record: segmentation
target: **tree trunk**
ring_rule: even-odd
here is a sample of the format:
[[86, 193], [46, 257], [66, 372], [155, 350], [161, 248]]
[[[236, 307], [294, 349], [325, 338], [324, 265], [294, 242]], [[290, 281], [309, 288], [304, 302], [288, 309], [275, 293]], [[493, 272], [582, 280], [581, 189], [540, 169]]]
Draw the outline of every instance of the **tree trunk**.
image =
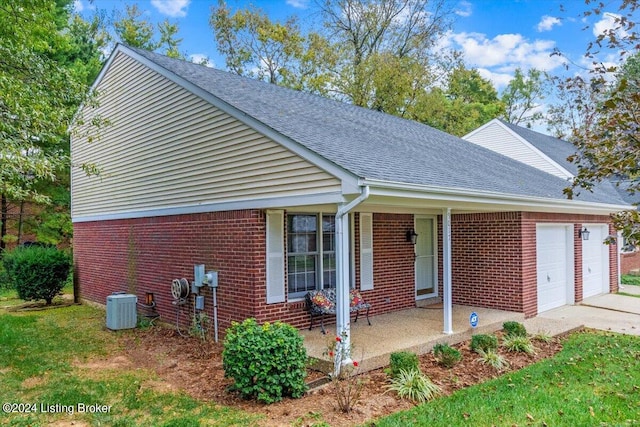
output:
[[8, 207], [8, 202], [5, 195], [3, 193], [1, 196], [0, 216], [1, 214], [0, 221], [0, 256], [4, 252], [5, 248], [5, 243], [4, 238], [7, 232]]

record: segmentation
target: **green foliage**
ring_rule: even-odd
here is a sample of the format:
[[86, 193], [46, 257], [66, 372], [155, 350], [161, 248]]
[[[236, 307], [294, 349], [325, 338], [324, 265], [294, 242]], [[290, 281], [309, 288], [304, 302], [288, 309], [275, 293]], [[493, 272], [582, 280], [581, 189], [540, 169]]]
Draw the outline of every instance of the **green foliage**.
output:
[[553, 339], [553, 337], [550, 332], [542, 330], [534, 334], [532, 338], [534, 340], [542, 342], [547, 343], [551, 342]]
[[18, 248], [11, 252], [3, 254], [3, 263], [10, 280], [15, 287], [20, 298], [27, 301], [44, 299], [47, 304], [51, 304], [53, 298], [61, 291], [70, 273], [71, 259], [67, 253], [52, 247], [33, 246], [29, 247]]
[[438, 364], [445, 367], [450, 368], [454, 366], [461, 361], [462, 357], [461, 353], [456, 349], [445, 343], [443, 344], [436, 344], [433, 349], [433, 353], [436, 360]]
[[476, 426], [528, 426], [632, 426], [640, 424], [640, 416], [637, 403], [637, 388], [640, 383], [640, 336], [593, 332], [571, 334], [564, 342], [562, 350], [556, 356], [475, 386], [457, 391], [449, 396], [439, 398], [429, 403], [376, 420], [376, 427], [396, 427], [415, 426], [445, 427], [471, 425]]
[[494, 351], [498, 348], [498, 338], [494, 335], [478, 334], [472, 336], [470, 346], [471, 350], [477, 353], [483, 352]]
[[272, 403], [280, 400], [286, 396], [297, 398], [302, 396], [306, 389], [305, 384], [307, 357], [302, 338], [297, 329], [282, 322], [258, 324], [255, 319], [247, 319], [241, 323], [233, 322], [226, 332], [223, 354], [223, 366], [226, 377], [233, 378], [234, 382], [231, 388], [238, 391], [244, 398], [253, 398], [265, 403]]
[[501, 355], [494, 350], [489, 350], [485, 351], [480, 349], [477, 353], [481, 356], [476, 360], [483, 364], [489, 365], [498, 371], [501, 371], [508, 368], [509, 364], [507, 360]]
[[525, 326], [521, 323], [514, 321], [508, 321], [503, 323], [503, 329], [506, 335], [510, 335], [523, 337], [527, 337], [527, 332]]
[[406, 371], [419, 370], [419, 361], [418, 357], [415, 353], [402, 351], [404, 352], [395, 352], [391, 353], [390, 358], [389, 374], [393, 379], [399, 376], [401, 371]]
[[409, 399], [416, 403], [423, 403], [432, 399], [442, 393], [440, 387], [433, 383], [428, 377], [418, 370], [413, 369], [408, 371], [402, 369], [399, 373], [398, 376], [392, 379], [388, 389], [397, 393], [399, 397]]
[[630, 275], [622, 275], [621, 278], [621, 283], [625, 285], [629, 285], [640, 286], [640, 276]]
[[523, 352], [529, 354], [535, 354], [535, 349], [529, 337], [525, 336], [515, 335], [506, 335], [503, 340], [503, 347], [512, 352]]
[[509, 82], [502, 95], [501, 99], [505, 106], [506, 110], [503, 118], [507, 121], [513, 124], [530, 127], [535, 123], [543, 118], [542, 112], [537, 111], [541, 103], [549, 93], [549, 86], [547, 82], [549, 78], [545, 72], [533, 68], [528, 70], [526, 76], [519, 67], [514, 72], [514, 78]]

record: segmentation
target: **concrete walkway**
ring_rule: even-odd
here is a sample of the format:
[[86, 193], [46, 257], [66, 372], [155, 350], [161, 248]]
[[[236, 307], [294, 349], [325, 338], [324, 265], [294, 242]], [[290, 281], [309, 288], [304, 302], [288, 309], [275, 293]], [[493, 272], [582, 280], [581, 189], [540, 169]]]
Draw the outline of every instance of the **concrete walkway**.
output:
[[[583, 325], [589, 328], [604, 330], [633, 335], [640, 335], [640, 297], [615, 294], [605, 294], [585, 299], [580, 305], [565, 306], [540, 314], [535, 318], [524, 321], [529, 331], [528, 323], [549, 331], [553, 333], [556, 328], [564, 324], [568, 328], [577, 327]], [[620, 292], [640, 296], [640, 286], [627, 286], [620, 287]]]

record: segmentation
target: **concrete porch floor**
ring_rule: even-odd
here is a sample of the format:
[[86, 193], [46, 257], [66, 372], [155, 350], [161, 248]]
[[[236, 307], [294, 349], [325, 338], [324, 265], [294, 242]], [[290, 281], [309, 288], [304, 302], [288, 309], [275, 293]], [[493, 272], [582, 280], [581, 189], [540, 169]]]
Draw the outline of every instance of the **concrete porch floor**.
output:
[[[472, 334], [491, 333], [501, 329], [504, 321], [524, 321], [524, 315], [520, 313], [468, 306], [454, 305], [452, 314], [454, 334], [450, 335], [443, 334], [443, 309], [439, 305], [414, 308], [370, 317], [372, 326], [367, 325], [366, 317], [361, 316], [357, 323], [351, 322], [351, 338], [353, 349], [352, 358], [357, 360], [361, 371], [367, 371], [387, 366], [391, 352], [406, 351], [422, 354], [429, 352], [435, 344], [444, 343], [454, 344], [469, 339]], [[301, 331], [308, 355], [317, 359], [329, 361], [329, 357], [323, 354], [331, 341], [335, 340], [335, 323], [325, 324], [326, 335], [322, 334], [318, 320], [310, 332], [307, 328]], [[469, 319], [471, 312], [476, 312], [480, 320], [474, 331], [470, 326]]]

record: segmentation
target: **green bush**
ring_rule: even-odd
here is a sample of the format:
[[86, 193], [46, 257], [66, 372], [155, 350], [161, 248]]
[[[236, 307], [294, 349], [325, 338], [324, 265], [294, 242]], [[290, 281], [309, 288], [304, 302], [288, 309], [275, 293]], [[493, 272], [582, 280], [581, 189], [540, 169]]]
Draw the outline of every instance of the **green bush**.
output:
[[402, 351], [404, 352], [395, 352], [391, 353], [390, 358], [390, 365], [388, 374], [393, 378], [397, 378], [400, 374], [401, 371], [406, 371], [408, 372], [414, 370], [419, 371], [419, 361], [418, 357], [415, 353]]
[[484, 352], [495, 350], [498, 348], [498, 338], [494, 335], [479, 334], [477, 335], [473, 335], [470, 343], [471, 350], [477, 353], [481, 350]]
[[417, 369], [408, 371], [401, 370], [398, 376], [391, 380], [391, 384], [387, 389], [397, 392], [400, 398], [407, 398], [417, 403], [422, 403], [430, 400], [442, 393], [440, 387], [433, 383], [430, 378], [429, 378]]
[[529, 354], [535, 354], [535, 348], [532, 343], [529, 337], [525, 336], [513, 335], [505, 335], [503, 342], [503, 347], [512, 352], [523, 352]]
[[234, 382], [230, 389], [239, 391], [244, 398], [253, 398], [265, 403], [272, 403], [280, 400], [286, 396], [297, 398], [302, 396], [306, 389], [305, 379], [306, 375], [307, 357], [306, 350], [303, 344], [303, 339], [297, 330], [291, 326], [282, 322], [258, 324], [255, 319], [250, 318], [241, 323], [233, 322], [230, 328], [226, 330], [223, 353], [223, 367], [226, 377], [233, 378]]
[[480, 349], [477, 353], [481, 356], [476, 360], [483, 364], [491, 366], [498, 371], [501, 371], [505, 369], [509, 368], [510, 364], [503, 356], [499, 354], [494, 350], [484, 351]]
[[433, 349], [434, 357], [439, 365], [450, 368], [456, 365], [462, 358], [461, 353], [456, 349], [452, 347], [445, 343], [446, 344], [436, 344]]
[[523, 324], [515, 321], [508, 321], [503, 323], [503, 329], [506, 336], [512, 336], [527, 337], [527, 330]]
[[53, 247], [32, 246], [18, 248], [3, 255], [3, 264], [9, 280], [15, 288], [20, 299], [27, 301], [44, 299], [47, 304], [51, 304], [53, 298], [60, 293], [70, 273], [71, 259], [68, 254]]

